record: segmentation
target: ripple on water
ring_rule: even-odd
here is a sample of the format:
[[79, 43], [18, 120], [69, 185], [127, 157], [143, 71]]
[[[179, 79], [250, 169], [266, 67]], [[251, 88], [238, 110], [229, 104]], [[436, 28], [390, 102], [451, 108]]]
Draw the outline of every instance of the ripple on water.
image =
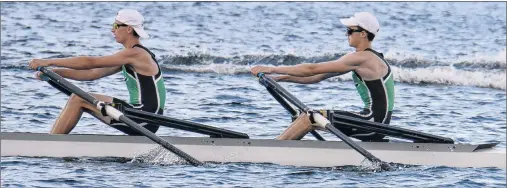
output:
[[[457, 2], [445, 3], [423, 2], [301, 2], [97, 2], [2, 2], [2, 25], [1, 85], [2, 91], [2, 131], [47, 132], [68, 98], [43, 82], [36, 81], [26, 63], [33, 58], [59, 58], [80, 55], [106, 55], [121, 49], [110, 35], [111, 19], [120, 8], [135, 7], [145, 15], [147, 29], [152, 37], [142, 42], [154, 51], [163, 72], [167, 90], [166, 115], [247, 133], [253, 138], [275, 139], [290, 123], [290, 116], [248, 72], [253, 65], [291, 65], [335, 60], [351, 51], [343, 34], [345, 27], [335, 20], [352, 15], [354, 11], [370, 7], [384, 27], [374, 48], [383, 53], [391, 65], [396, 83], [396, 99], [392, 125], [426, 132], [452, 138], [457, 142], [476, 143], [500, 141], [499, 148], [505, 150], [506, 127], [505, 104], [505, 2]], [[362, 171], [352, 167], [318, 168], [242, 163], [208, 164], [201, 167], [175, 163], [158, 164], [133, 162], [129, 159], [89, 159], [1, 157], [2, 187], [133, 187], [273, 187], [505, 187], [505, 170], [492, 168], [462, 168], [411, 166], [388, 172]], [[362, 107], [350, 75], [346, 74], [314, 85], [281, 84], [311, 108], [319, 108], [356, 110]], [[73, 82], [85, 90], [128, 99], [128, 94], [120, 74], [90, 82]], [[91, 116], [84, 115], [74, 130], [74, 134], [120, 134], [114, 129], [106, 128]], [[157, 135], [196, 136], [200, 135], [161, 127]], [[495, 39], [494, 43], [483, 39], [485, 35]], [[421, 31], [431, 32], [421, 35]]]

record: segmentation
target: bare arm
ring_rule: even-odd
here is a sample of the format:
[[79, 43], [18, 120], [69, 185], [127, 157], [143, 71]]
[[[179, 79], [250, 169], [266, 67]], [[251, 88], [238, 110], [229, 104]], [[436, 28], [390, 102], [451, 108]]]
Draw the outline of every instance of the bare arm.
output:
[[294, 66], [288, 66], [272, 67], [269, 73], [273, 73], [286, 74], [293, 76], [303, 77], [307, 77], [321, 74], [326, 73], [339, 73], [343, 74], [354, 70], [358, 68], [361, 63], [365, 61], [365, 57], [357, 54], [359, 53], [351, 53], [353, 54], [348, 54], [344, 56], [337, 60], [333, 61], [326, 62], [313, 64], [301, 64]]
[[124, 65], [134, 61], [131, 59], [139, 52], [131, 48], [127, 48], [120, 51], [112, 55], [95, 57], [89, 56], [72, 57], [68, 58], [50, 59], [45, 60], [39, 59], [35, 59], [30, 62], [30, 67], [35, 70], [37, 67], [46, 66], [53, 66], [64, 67], [72, 69], [80, 70], [84, 70], [96, 68], [110, 67], [114, 67]]
[[290, 82], [304, 84], [312, 84], [317, 83], [323, 80], [336, 76], [342, 75], [344, 73], [324, 73], [322, 74], [315, 75], [313, 76], [305, 77], [301, 77], [286, 75], [279, 76], [274, 80], [281, 82]]
[[62, 69], [53, 69], [54, 72], [65, 78], [81, 81], [90, 81], [94, 80], [114, 74], [120, 71], [121, 71], [121, 66], [117, 66], [115, 67], [95, 68], [96, 69], [86, 70]]

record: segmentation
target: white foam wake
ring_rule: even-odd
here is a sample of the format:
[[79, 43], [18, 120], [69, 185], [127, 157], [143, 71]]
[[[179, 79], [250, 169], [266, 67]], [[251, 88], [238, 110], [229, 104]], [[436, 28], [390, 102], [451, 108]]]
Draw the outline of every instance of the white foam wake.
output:
[[[448, 67], [432, 67], [415, 69], [403, 68], [392, 66], [393, 75], [396, 82], [415, 84], [441, 84], [446, 85], [469, 86], [506, 90], [506, 71], [496, 72], [478, 72], [474, 71], [458, 70], [450, 66]], [[350, 74], [345, 74], [330, 80], [340, 81], [345, 80], [352, 80]]]
[[453, 85], [469, 86], [491, 88], [506, 90], [506, 71], [496, 72], [478, 72], [474, 71], [458, 70], [454, 68], [450, 67], [433, 67], [417, 69], [407, 69], [392, 67], [393, 72], [395, 81], [406, 83], [411, 83], [415, 84], [426, 83], [436, 84]]
[[457, 62], [471, 62], [483, 64], [487, 64], [493, 62], [497, 62], [501, 64], [506, 64], [507, 52], [506, 48], [504, 48], [504, 49], [496, 53], [493, 53], [493, 55], [475, 54], [467, 57], [463, 57], [458, 59]]
[[[506, 74], [505, 70], [487, 71], [473, 71], [456, 69], [451, 66], [437, 66], [422, 68], [418, 68], [414, 69], [410, 68], [400, 68], [392, 65], [392, 69], [394, 76], [394, 80], [398, 82], [414, 84], [439, 84], [450, 85], [467, 86], [491, 88], [506, 90]], [[171, 66], [165, 66], [166, 69], [190, 72], [205, 72], [230, 75], [237, 74], [245, 74], [250, 72], [250, 66], [230, 64], [227, 63], [223, 64], [218, 64], [196, 65], [187, 66], [183, 65]], [[330, 80], [337, 80], [335, 81], [348, 80], [352, 80], [350, 74], [345, 74]]]
[[226, 64], [217, 64], [211, 63], [213, 64], [199, 65], [194, 65], [190, 66], [182, 65], [170, 66], [166, 66], [164, 67], [171, 70], [175, 70], [189, 72], [210, 73], [226, 74], [230, 75], [244, 73], [248, 73], [249, 71], [249, 67], [244, 65], [237, 65], [225, 63]]

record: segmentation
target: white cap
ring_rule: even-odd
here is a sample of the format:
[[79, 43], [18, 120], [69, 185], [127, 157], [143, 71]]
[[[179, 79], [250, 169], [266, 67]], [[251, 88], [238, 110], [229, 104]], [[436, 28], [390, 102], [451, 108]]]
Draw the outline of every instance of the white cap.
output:
[[144, 30], [144, 18], [137, 10], [131, 9], [122, 9], [117, 13], [116, 20], [132, 27], [133, 27], [136, 32], [140, 37], [145, 38], [149, 38], [149, 37], [148, 33]]
[[354, 14], [354, 16], [346, 19], [340, 19], [341, 23], [347, 26], [358, 26], [366, 30], [375, 35], [378, 33], [379, 29], [380, 26], [378, 21], [375, 16], [374, 17], [371, 13], [365, 12], [359, 12]]

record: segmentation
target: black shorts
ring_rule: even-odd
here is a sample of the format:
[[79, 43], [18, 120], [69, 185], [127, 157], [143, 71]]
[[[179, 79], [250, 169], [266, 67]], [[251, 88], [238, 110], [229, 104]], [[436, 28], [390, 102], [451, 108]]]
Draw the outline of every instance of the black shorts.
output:
[[348, 136], [364, 141], [382, 141], [385, 136], [377, 133], [363, 131], [352, 128], [340, 126], [339, 122], [333, 123], [334, 117], [333, 119], [332, 114], [337, 114], [350, 117], [381, 123], [388, 124], [390, 123], [392, 112], [388, 112], [387, 114], [378, 114], [370, 113], [370, 109], [365, 109], [358, 113], [338, 110], [334, 110], [328, 113], [328, 118], [337, 129], [338, 129]]
[[[114, 98], [113, 96], [113, 106], [117, 109], [121, 111], [126, 115], [128, 115], [128, 112], [124, 112], [124, 108], [129, 108], [148, 112], [155, 113], [162, 115], [164, 110], [160, 109], [156, 112], [152, 110], [146, 110], [149, 109], [154, 109], [152, 108], [144, 105], [136, 106], [128, 103], [120, 99]], [[125, 133], [126, 134], [134, 136], [141, 135], [141, 134], [123, 123], [118, 121], [114, 119], [112, 119], [110, 125], [110, 126], [119, 130]], [[155, 134], [159, 128], [159, 125], [149, 124], [146, 124], [142, 126]], [[139, 122], [135, 121], [138, 123], [142, 123], [144, 122]]]

